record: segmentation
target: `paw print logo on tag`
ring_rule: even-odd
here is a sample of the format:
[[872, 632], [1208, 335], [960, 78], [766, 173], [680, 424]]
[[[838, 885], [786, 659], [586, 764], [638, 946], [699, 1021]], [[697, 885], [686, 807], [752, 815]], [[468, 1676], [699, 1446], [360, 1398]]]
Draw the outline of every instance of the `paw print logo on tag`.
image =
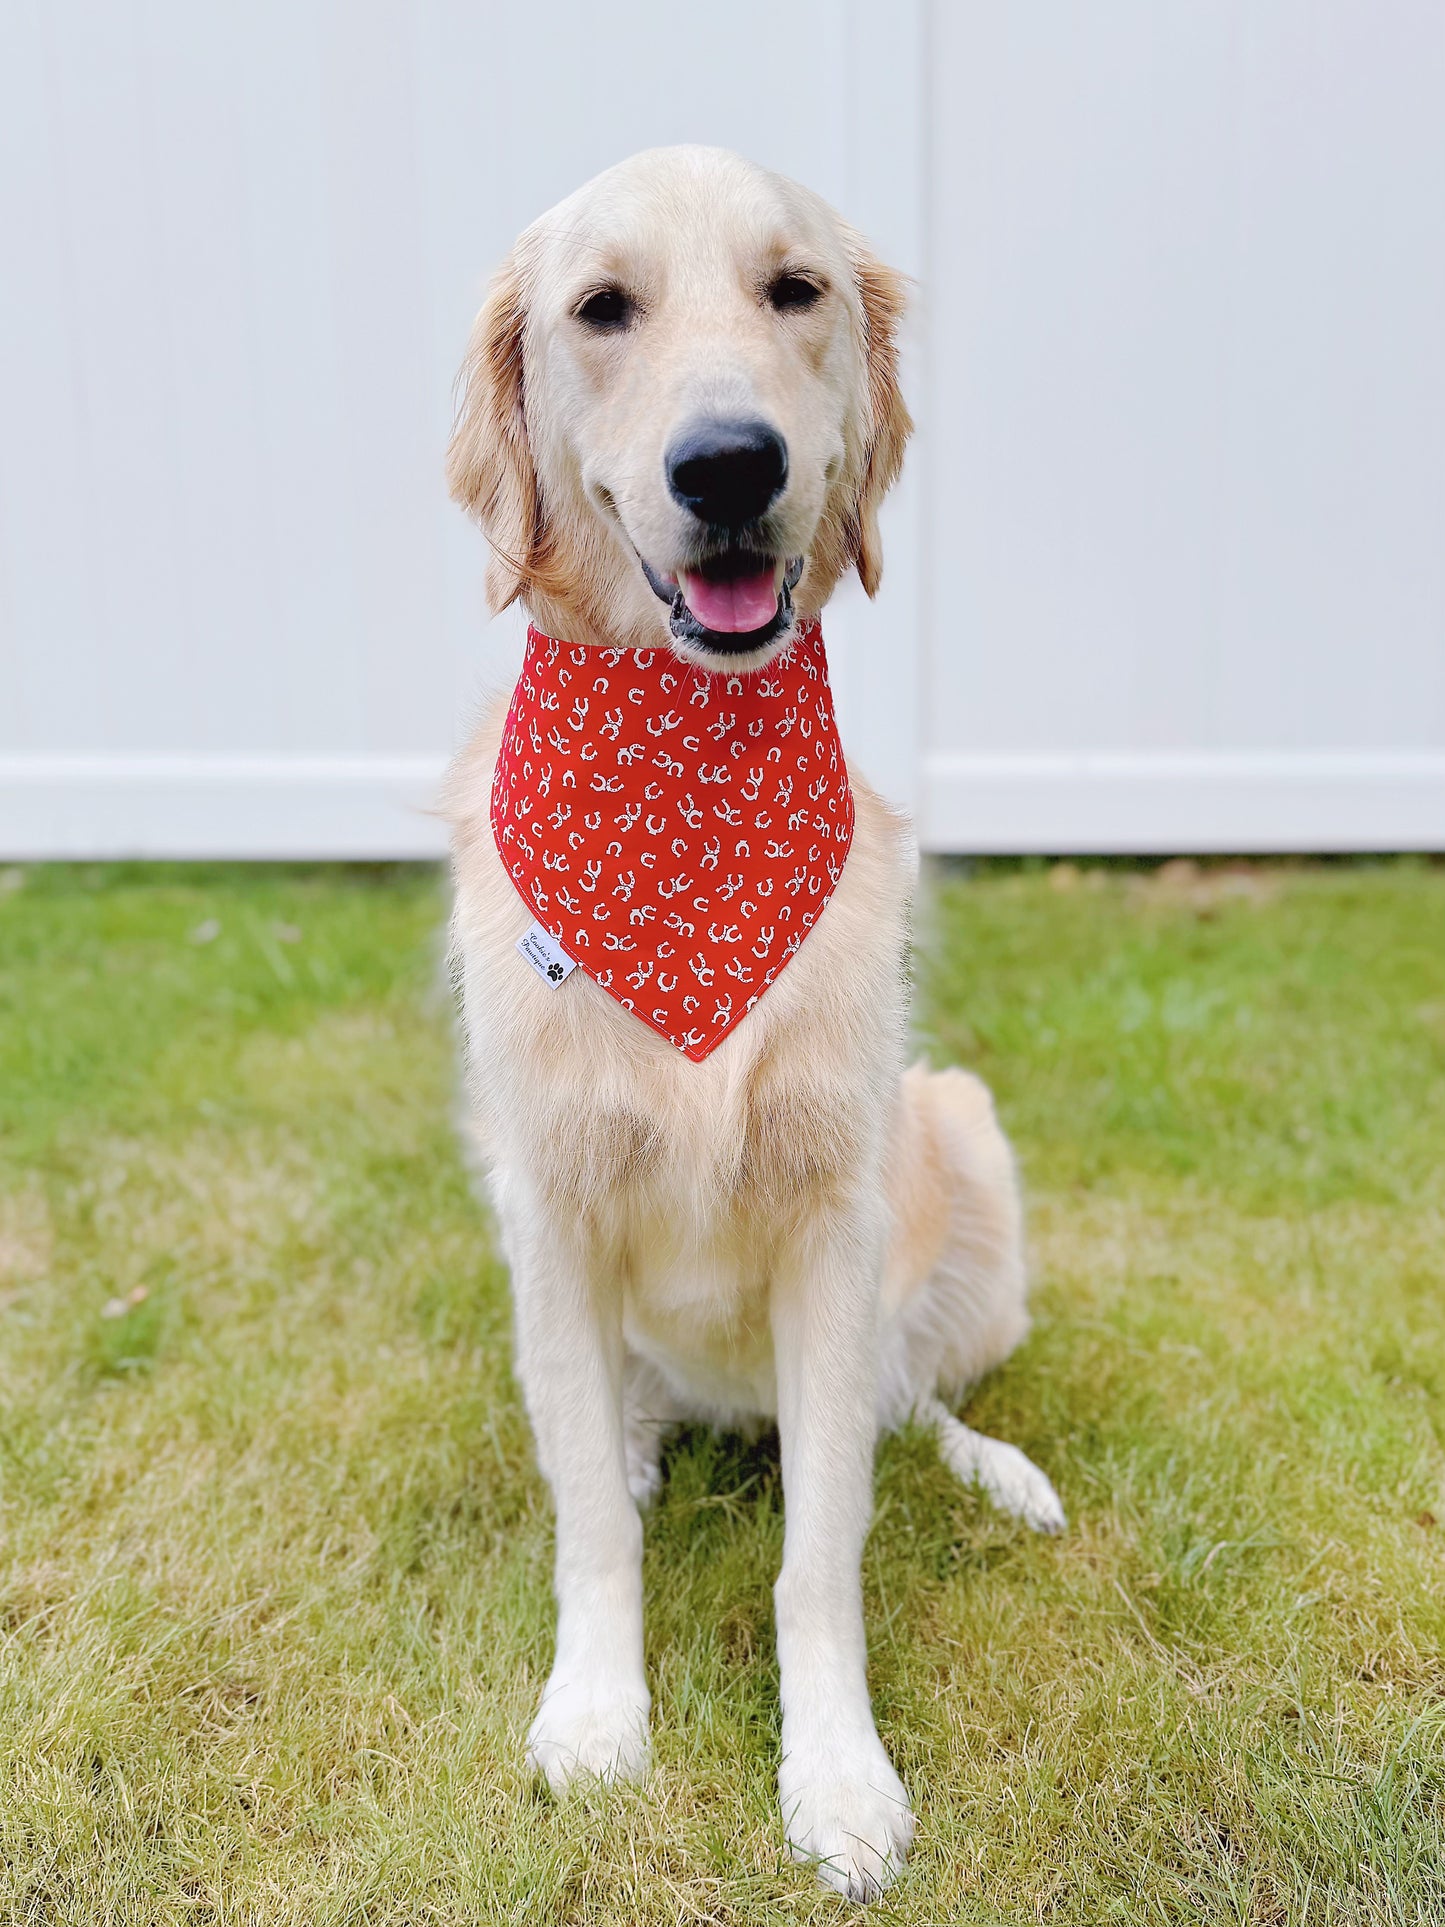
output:
[[553, 988], [563, 983], [576, 967], [575, 959], [566, 952], [543, 924], [535, 921], [514, 947], [544, 982]]

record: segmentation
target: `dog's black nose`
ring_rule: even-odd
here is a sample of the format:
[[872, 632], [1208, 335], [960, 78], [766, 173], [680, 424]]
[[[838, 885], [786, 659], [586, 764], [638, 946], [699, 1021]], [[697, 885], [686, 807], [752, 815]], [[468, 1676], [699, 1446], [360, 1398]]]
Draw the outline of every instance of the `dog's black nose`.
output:
[[672, 495], [698, 519], [710, 525], [734, 529], [760, 518], [781, 491], [787, 478], [787, 448], [781, 436], [766, 422], [756, 419], [701, 421], [682, 431], [666, 453], [666, 473]]

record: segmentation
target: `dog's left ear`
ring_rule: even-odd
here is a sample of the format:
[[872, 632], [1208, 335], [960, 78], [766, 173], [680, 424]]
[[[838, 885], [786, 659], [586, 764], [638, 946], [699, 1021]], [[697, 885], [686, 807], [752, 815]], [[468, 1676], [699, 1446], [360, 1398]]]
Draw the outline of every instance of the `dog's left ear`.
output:
[[898, 332], [907, 304], [907, 281], [903, 275], [879, 262], [859, 236], [852, 236], [849, 252], [861, 306], [866, 366], [867, 429], [860, 485], [850, 544], [863, 587], [870, 598], [876, 594], [882, 575], [882, 556], [877, 513], [883, 499], [898, 476], [913, 424], [901, 392], [898, 377]]

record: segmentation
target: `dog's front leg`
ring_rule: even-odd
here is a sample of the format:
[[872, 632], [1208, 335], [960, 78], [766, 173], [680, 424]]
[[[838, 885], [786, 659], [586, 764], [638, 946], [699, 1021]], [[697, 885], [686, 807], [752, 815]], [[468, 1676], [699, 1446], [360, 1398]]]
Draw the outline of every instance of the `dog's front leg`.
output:
[[538, 1210], [529, 1226], [511, 1238], [519, 1371], [542, 1465], [555, 1499], [557, 1636], [554, 1664], [528, 1737], [528, 1759], [559, 1793], [576, 1777], [636, 1778], [647, 1769], [649, 1697], [643, 1670], [641, 1522], [628, 1488], [622, 1405], [623, 1352], [620, 1294], [615, 1282], [600, 1278], [587, 1250]]
[[789, 1845], [796, 1858], [817, 1860], [821, 1879], [854, 1899], [869, 1899], [882, 1891], [906, 1855], [913, 1824], [906, 1793], [878, 1738], [867, 1690], [860, 1566], [871, 1511], [876, 1422], [876, 1353], [883, 1238], [882, 1199], [866, 1201], [806, 1230], [796, 1258], [774, 1284], [772, 1312], [786, 1513], [784, 1559], [775, 1594], [783, 1721], [779, 1786]]

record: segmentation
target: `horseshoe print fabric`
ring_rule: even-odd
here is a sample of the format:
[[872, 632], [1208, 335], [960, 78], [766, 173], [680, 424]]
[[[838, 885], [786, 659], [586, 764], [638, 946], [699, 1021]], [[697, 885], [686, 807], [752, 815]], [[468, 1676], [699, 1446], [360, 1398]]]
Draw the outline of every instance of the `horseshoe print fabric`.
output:
[[854, 804], [837, 730], [820, 627], [802, 623], [787, 650], [762, 670], [746, 674], [711, 673], [685, 664], [667, 649], [607, 650], [558, 642], [533, 628], [506, 722], [490, 800], [493, 837], [504, 868], [537, 920], [597, 984], [694, 1061], [702, 1061], [755, 1004], [801, 946], [840, 879], [853, 834]]

